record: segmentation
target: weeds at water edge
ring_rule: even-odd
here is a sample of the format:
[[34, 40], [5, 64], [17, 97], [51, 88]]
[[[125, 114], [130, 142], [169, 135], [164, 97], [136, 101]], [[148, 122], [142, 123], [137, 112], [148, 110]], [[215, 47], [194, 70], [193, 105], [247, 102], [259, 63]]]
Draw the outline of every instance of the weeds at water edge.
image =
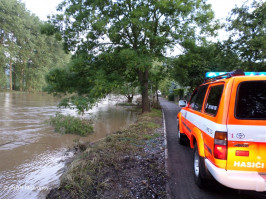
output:
[[82, 136], [86, 136], [91, 133], [93, 132], [93, 128], [92, 123], [90, 120], [82, 119], [75, 117], [69, 115], [65, 116], [59, 113], [57, 113], [56, 116], [50, 118], [49, 123], [54, 127], [55, 131], [60, 133], [63, 134], [76, 134]]

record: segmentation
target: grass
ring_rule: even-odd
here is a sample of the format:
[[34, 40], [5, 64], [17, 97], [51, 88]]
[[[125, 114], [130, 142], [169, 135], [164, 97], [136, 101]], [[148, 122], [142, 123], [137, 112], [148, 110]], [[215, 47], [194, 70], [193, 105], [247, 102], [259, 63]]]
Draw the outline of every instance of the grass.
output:
[[143, 135], [143, 138], [146, 140], [151, 140], [159, 137], [161, 135], [158, 133], [156, 133], [151, 135], [147, 134]]
[[89, 120], [82, 119], [68, 115], [69, 116], [65, 116], [59, 113], [57, 113], [55, 117], [51, 117], [50, 120], [50, 124], [54, 127], [56, 132], [58, 132], [62, 134], [76, 134], [82, 136], [86, 136], [94, 131], [93, 130], [92, 122]]
[[[89, 144], [86, 150], [78, 156], [75, 161], [71, 163], [68, 169], [68, 172], [64, 174], [61, 180], [60, 191], [68, 195], [63, 198], [132, 198], [132, 193], [130, 193], [131, 187], [135, 188], [135, 184], [132, 180], [135, 176], [139, 177], [139, 184], [143, 180], [149, 180], [148, 174], [155, 177], [164, 177], [164, 170], [162, 166], [158, 166], [152, 161], [144, 150], [147, 143], [161, 136], [162, 135], [155, 130], [161, 126], [161, 111], [153, 110], [152, 112], [141, 115], [136, 123], [123, 130], [110, 135], [103, 140], [94, 144]], [[163, 185], [161, 180], [157, 185]], [[140, 186], [141, 189], [146, 187]], [[150, 160], [147, 162], [144, 160]], [[128, 177], [130, 181], [127, 181]]]

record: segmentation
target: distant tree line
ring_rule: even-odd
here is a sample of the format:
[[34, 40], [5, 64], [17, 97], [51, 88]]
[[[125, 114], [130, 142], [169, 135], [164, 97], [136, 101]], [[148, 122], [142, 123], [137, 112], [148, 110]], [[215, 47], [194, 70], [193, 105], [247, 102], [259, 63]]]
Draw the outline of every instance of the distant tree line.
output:
[[60, 42], [53, 36], [48, 36], [41, 33], [41, 26], [43, 23], [38, 17], [26, 10], [25, 5], [19, 1], [15, 0], [1, 0], [0, 3], [0, 88], [4, 89], [9, 88], [10, 90], [29, 91], [41, 91], [46, 84], [45, 81], [45, 74], [47, 74], [50, 69], [65, 66], [69, 60], [69, 56], [64, 51], [62, 47], [62, 42]]

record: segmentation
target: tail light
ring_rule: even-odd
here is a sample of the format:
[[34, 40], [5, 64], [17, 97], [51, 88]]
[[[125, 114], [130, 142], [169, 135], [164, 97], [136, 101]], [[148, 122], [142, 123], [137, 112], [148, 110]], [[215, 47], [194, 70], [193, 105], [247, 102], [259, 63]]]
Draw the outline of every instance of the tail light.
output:
[[215, 132], [214, 143], [214, 157], [217, 159], [226, 160], [227, 158], [227, 132], [217, 132], [219, 131]]

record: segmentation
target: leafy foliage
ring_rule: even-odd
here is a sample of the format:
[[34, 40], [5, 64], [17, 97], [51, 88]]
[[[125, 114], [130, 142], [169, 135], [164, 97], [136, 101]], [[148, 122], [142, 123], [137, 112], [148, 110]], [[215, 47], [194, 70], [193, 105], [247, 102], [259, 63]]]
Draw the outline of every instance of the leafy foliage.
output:
[[184, 89], [180, 88], [181, 89], [174, 89], [174, 95], [178, 96], [179, 98], [183, 98], [184, 96]]
[[192, 42], [191, 43], [187, 43], [186, 47], [186, 51], [184, 55], [180, 55], [178, 58], [172, 59], [170, 64], [172, 68], [173, 72], [172, 74], [174, 79], [182, 86], [190, 86], [191, 89], [193, 89], [197, 86], [202, 83], [205, 77], [205, 73], [208, 71], [230, 71], [239, 67], [241, 63], [236, 53], [231, 50], [226, 44], [216, 43], [206, 43], [202, 46], [198, 46]]
[[150, 83], [152, 86], [153, 90], [152, 92], [156, 94], [156, 103], [155, 105], [153, 101], [154, 106], [158, 107], [159, 105], [159, 97], [158, 93], [160, 81], [161, 83], [168, 75], [168, 69], [165, 63], [156, 61], [155, 62], [154, 60], [153, 65], [150, 71]]
[[14, 89], [22, 91], [41, 91], [46, 82], [44, 76], [52, 67], [61, 67], [67, 63], [69, 59], [69, 57], [63, 50], [62, 42], [58, 42], [54, 36], [41, 35], [40, 31], [40, 27], [43, 23], [35, 16], [28, 11], [26, 9], [24, 4], [16, 0], [0, 0], [0, 21], [1, 25], [0, 30], [0, 71], [9, 69], [10, 90]]
[[[196, 31], [201, 30], [201, 37], [214, 32], [216, 24], [210, 22], [213, 18], [213, 13], [205, 0], [145, 0], [141, 1], [137, 0], [123, 0], [119, 1], [107, 0], [84, 1], [76, 0], [65, 0], [57, 7], [62, 13], [51, 18], [50, 22], [54, 27], [46, 24], [43, 30], [48, 34], [56, 33], [60, 32], [65, 43], [65, 50], [75, 52], [74, 60], [79, 60], [63, 72], [67, 78], [79, 75], [79, 79], [76, 83], [70, 79], [62, 81], [63, 82], [68, 81], [67, 87], [62, 88], [61, 77], [58, 72], [59, 80], [55, 76], [53, 80], [48, 76], [49, 92], [69, 92], [74, 93], [87, 99], [89, 103], [103, 97], [115, 88], [130, 82], [129, 76], [138, 81], [142, 96], [142, 111], [146, 113], [150, 109], [148, 96], [149, 80], [153, 76], [150, 72], [154, 61], [162, 61], [167, 48], [172, 48], [177, 43], [181, 44], [189, 38], [197, 39], [200, 37], [195, 35]], [[79, 63], [83, 63], [82, 67]]]
[[241, 59], [243, 63], [242, 65], [244, 70], [259, 71], [265, 71], [265, 61], [266, 55], [265, 51], [266, 47], [266, 39], [265, 30], [266, 22], [265, 18], [266, 8], [266, 1], [254, 1], [250, 6], [246, 3], [239, 7], [234, 8], [231, 12], [231, 16], [227, 19], [229, 23], [227, 27], [231, 34], [228, 42], [233, 50], [238, 54]]
[[169, 94], [169, 90], [171, 83], [171, 79], [170, 81], [169, 76], [166, 77], [166, 78], [162, 80], [159, 84], [159, 90], [161, 91], [162, 95], [166, 95], [165, 96]]
[[47, 91], [56, 93], [73, 94], [70, 98], [64, 99], [60, 106], [69, 106], [71, 102], [71, 104], [75, 105], [80, 112], [87, 110], [93, 106], [97, 101], [99, 99], [104, 98], [107, 94], [112, 92], [114, 88], [118, 88], [123, 81], [123, 77], [120, 75], [124, 73], [124, 68], [120, 60], [119, 55], [114, 52], [106, 52], [97, 57], [93, 57], [85, 53], [73, 56], [71, 61], [67, 67], [62, 69], [54, 69], [46, 76], [46, 80], [48, 84]]
[[205, 73], [208, 71], [231, 71], [240, 68], [246, 71], [265, 71], [265, 51], [266, 47], [265, 25], [265, 2], [259, 1], [254, 1], [250, 6], [245, 3], [240, 7], [237, 7], [232, 10], [229, 18], [228, 19], [227, 29], [231, 34], [229, 39], [223, 42], [211, 43], [204, 41], [199, 45], [193, 40], [186, 40], [183, 44], [185, 51], [183, 55], [181, 55], [174, 59], [170, 60], [170, 65], [172, 69], [172, 78], [176, 80], [181, 86], [189, 86], [193, 89], [203, 82]]
[[125, 83], [120, 85], [117, 89], [112, 92], [115, 93], [125, 96], [127, 99], [127, 104], [128, 102], [130, 106], [131, 105], [134, 97], [138, 92], [138, 83], [137, 81], [134, 81], [130, 82], [125, 82]]

